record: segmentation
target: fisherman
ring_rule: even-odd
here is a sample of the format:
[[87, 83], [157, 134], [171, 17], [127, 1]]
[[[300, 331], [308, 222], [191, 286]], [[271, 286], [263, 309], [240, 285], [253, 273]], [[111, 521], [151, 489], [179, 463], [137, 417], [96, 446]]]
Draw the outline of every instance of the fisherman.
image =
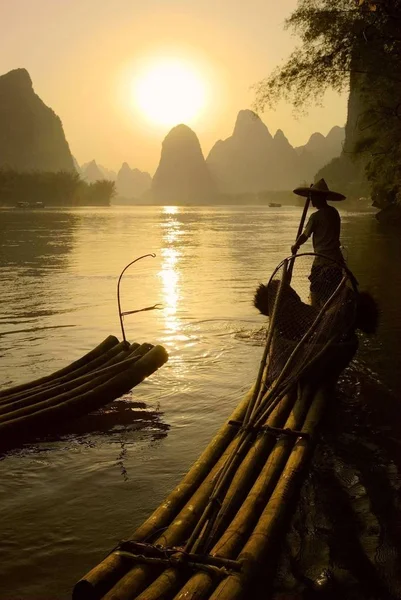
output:
[[327, 204], [328, 201], [337, 201], [344, 200], [346, 196], [330, 190], [323, 178], [310, 187], [300, 187], [295, 189], [293, 193], [306, 197], [310, 197], [313, 207], [317, 209], [310, 217], [304, 230], [291, 248], [292, 254], [296, 254], [301, 246], [312, 236], [314, 253], [320, 255], [315, 257], [309, 278], [311, 283], [310, 288], [312, 305], [321, 306], [330, 296], [338, 286], [342, 278], [342, 267], [345, 263], [340, 246], [340, 238], [341, 220], [337, 209]]

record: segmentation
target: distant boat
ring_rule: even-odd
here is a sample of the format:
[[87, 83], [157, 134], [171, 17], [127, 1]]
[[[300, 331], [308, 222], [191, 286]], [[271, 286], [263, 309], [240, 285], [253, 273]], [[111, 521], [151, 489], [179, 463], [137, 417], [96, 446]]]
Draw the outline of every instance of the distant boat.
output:
[[281, 207], [282, 205], [278, 203], [269, 203], [268, 206], [271, 207]]

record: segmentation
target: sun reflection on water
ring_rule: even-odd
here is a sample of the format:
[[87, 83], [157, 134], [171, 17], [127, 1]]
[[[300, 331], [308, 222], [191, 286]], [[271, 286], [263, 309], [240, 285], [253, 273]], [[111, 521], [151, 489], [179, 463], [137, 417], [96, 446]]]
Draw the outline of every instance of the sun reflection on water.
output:
[[163, 235], [163, 247], [161, 248], [162, 264], [159, 274], [162, 284], [163, 299], [164, 311], [163, 310], [166, 330], [166, 342], [171, 349], [177, 350], [182, 342], [187, 340], [187, 336], [183, 335], [181, 319], [177, 315], [181, 298], [181, 275], [179, 265], [182, 253], [176, 246], [179, 237], [182, 233], [182, 223], [173, 217], [179, 212], [179, 207], [163, 207], [163, 214], [168, 218], [160, 225], [164, 228]]

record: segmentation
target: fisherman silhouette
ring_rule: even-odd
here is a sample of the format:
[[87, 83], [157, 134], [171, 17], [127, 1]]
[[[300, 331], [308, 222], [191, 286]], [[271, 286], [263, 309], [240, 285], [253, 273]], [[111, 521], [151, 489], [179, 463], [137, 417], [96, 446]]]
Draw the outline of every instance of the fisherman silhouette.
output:
[[309, 278], [311, 282], [310, 288], [312, 305], [321, 306], [329, 297], [339, 284], [342, 278], [342, 267], [345, 263], [341, 250], [340, 236], [341, 224], [340, 215], [336, 208], [327, 204], [328, 201], [336, 201], [345, 200], [345, 195], [329, 190], [326, 181], [322, 179], [310, 187], [300, 187], [294, 190], [294, 194], [310, 197], [313, 207], [317, 209], [310, 217], [304, 230], [291, 248], [292, 254], [296, 254], [301, 246], [312, 236], [314, 253], [319, 255], [315, 257]]

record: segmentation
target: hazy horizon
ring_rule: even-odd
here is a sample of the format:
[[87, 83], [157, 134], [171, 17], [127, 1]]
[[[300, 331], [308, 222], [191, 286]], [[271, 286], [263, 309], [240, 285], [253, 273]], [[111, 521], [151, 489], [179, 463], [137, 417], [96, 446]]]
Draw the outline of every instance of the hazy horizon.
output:
[[[284, 30], [283, 23], [297, 4], [296, 0], [285, 0], [278, 6], [257, 0], [243, 7], [224, 0], [217, 5], [207, 0], [200, 5], [193, 0], [171, 2], [168, 7], [160, 0], [150, 0], [144, 5], [133, 5], [127, 0], [106, 4], [91, 0], [72, 0], [66, 5], [55, 4], [52, 0], [17, 0], [0, 8], [3, 51], [0, 56], [0, 74], [16, 68], [26, 68], [32, 78], [35, 91], [60, 117], [73, 155], [81, 165], [92, 160], [110, 169], [118, 170], [123, 162], [153, 174], [158, 164], [162, 140], [174, 125], [183, 122], [197, 133], [205, 158], [216, 141], [230, 136], [239, 110], [253, 107], [254, 93], [250, 87], [271, 72], [297, 46], [297, 39]], [[312, 107], [308, 115], [294, 118], [291, 106], [280, 104], [277, 109], [260, 115], [272, 135], [281, 128], [293, 146], [304, 145], [312, 133], [318, 131], [324, 135], [335, 125], [344, 126], [346, 118], [346, 96], [332, 93], [325, 96], [325, 107]], [[176, 65], [193, 79], [191, 90], [178, 88], [162, 101], [166, 103], [165, 114], [160, 114], [160, 106], [151, 105], [160, 100], [157, 88], [152, 88], [155, 76], [171, 74], [174, 79]], [[138, 95], [147, 84], [143, 98]]]

